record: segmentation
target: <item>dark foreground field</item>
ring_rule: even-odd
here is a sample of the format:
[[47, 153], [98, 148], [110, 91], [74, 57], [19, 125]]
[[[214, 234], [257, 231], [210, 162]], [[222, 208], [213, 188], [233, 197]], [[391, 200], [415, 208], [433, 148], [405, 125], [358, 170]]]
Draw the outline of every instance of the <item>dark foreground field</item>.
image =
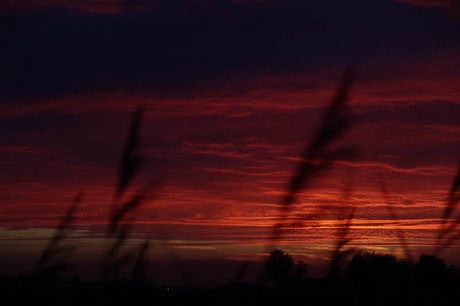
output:
[[329, 302], [352, 304], [388, 305], [389, 302], [405, 302], [409, 305], [429, 302], [437, 305], [446, 304], [450, 301], [457, 301], [460, 297], [460, 289], [459, 282], [451, 283], [445, 287], [426, 290], [416, 286], [409, 286], [405, 288], [397, 288], [367, 286], [357, 287], [345, 281], [338, 282], [334, 288], [328, 288], [326, 279], [310, 279], [303, 287], [287, 288], [281, 288], [243, 284], [228, 285], [211, 288], [173, 288], [137, 287], [126, 284], [69, 284], [45, 288], [39, 285], [17, 286], [4, 286], [2, 290], [2, 297], [14, 305], [145, 305], [301, 305], [322, 305]]
[[236, 283], [205, 288], [165, 287], [158, 287], [152, 280], [146, 279], [117, 280], [100, 282], [81, 282], [78, 276], [70, 276], [52, 280], [37, 276], [19, 276], [13, 277], [1, 276], [1, 297], [12, 305], [34, 305], [38, 304], [49, 305], [296, 305], [353, 304], [386, 305], [393, 303], [412, 305], [416, 303], [437, 305], [454, 304], [460, 299], [460, 271], [451, 266], [447, 266], [444, 261], [435, 257], [422, 255], [415, 265], [388, 255], [362, 254], [358, 252], [347, 264], [340, 275], [332, 275], [326, 278], [312, 278], [296, 274], [285, 266], [269, 267], [262, 281], [258, 284]]

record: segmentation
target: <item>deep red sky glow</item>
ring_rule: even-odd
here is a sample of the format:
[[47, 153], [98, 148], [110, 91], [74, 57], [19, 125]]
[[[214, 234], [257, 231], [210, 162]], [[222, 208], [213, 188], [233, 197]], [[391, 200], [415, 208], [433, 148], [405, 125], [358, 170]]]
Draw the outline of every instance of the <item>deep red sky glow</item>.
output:
[[[216, 1], [174, 1], [168, 5], [156, 0], [151, 6], [130, 6], [129, 1], [53, 1], [8, 1], [0, 5], [0, 14], [5, 16], [1, 32], [7, 45], [2, 58], [9, 58], [0, 95], [0, 181], [0, 261], [10, 263], [8, 267], [0, 266], [0, 273], [27, 270], [79, 189], [84, 191], [83, 201], [78, 211], [73, 241], [79, 245], [83, 262], [101, 250], [117, 176], [117, 169], [133, 112], [139, 104], [145, 109], [140, 131], [142, 152], [147, 160], [129, 191], [135, 191], [150, 179], [162, 182], [157, 192], [136, 211], [133, 243], [149, 234], [159, 247], [150, 256], [157, 259], [165, 256], [161, 241], [179, 257], [189, 260], [252, 260], [264, 255], [274, 225], [279, 221], [279, 205], [304, 147], [311, 138], [347, 67], [354, 65], [358, 73], [348, 101], [354, 125], [337, 143], [356, 147], [356, 157], [336, 161], [299, 194], [285, 222], [287, 228], [277, 243], [290, 253], [311, 263], [321, 263], [329, 256], [350, 205], [355, 207], [350, 246], [402, 255], [397, 232], [403, 230], [414, 256], [432, 250], [444, 207], [460, 156], [460, 71], [458, 35], [458, 6], [455, 1], [377, 1], [375, 10], [360, 0], [342, 12], [338, 4], [308, 6], [298, 1], [236, 1], [220, 4]], [[457, 239], [443, 254], [449, 261], [459, 257], [460, 243]], [[385, 181], [389, 198], [382, 195], [380, 181]], [[391, 217], [388, 205], [393, 206], [397, 219]]]

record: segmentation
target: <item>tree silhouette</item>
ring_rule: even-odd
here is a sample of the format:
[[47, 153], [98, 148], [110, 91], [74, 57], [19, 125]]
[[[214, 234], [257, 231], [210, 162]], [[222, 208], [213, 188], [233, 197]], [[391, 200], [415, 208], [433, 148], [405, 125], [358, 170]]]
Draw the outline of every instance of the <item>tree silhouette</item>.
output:
[[272, 284], [276, 286], [282, 286], [295, 283], [304, 280], [308, 276], [307, 265], [300, 261], [297, 263], [295, 263], [291, 255], [285, 253], [281, 250], [276, 250], [272, 251], [265, 265], [266, 273], [267, 280]]
[[387, 254], [364, 253], [358, 252], [350, 261], [345, 270], [348, 284], [357, 297], [375, 297], [385, 299], [395, 299], [407, 294], [407, 290], [411, 283], [409, 262], [405, 260], [398, 260], [395, 256]]

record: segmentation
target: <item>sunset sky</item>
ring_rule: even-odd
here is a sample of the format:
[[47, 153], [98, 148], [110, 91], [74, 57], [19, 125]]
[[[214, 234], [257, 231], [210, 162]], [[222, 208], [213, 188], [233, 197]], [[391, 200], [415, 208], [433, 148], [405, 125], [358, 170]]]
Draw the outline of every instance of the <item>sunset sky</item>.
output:
[[[0, 273], [28, 272], [78, 191], [83, 189], [83, 200], [76, 214], [75, 230], [69, 244], [75, 245], [81, 267], [96, 261], [104, 245], [104, 238], [117, 179], [119, 163], [134, 110], [141, 104], [144, 110], [140, 131], [140, 148], [147, 159], [128, 192], [134, 192], [151, 180], [161, 183], [152, 196], [136, 212], [132, 236], [134, 246], [150, 235], [153, 247], [149, 256], [155, 263], [172, 256], [191, 262], [257, 260], [266, 255], [273, 227], [277, 224], [283, 195], [306, 144], [311, 139], [347, 68], [354, 67], [357, 73], [348, 102], [353, 124], [349, 131], [339, 137], [336, 144], [354, 147], [355, 157], [338, 160], [298, 194], [285, 221], [290, 227], [276, 243], [285, 251], [311, 264], [324, 264], [331, 255], [338, 231], [352, 206], [356, 209], [350, 232], [350, 247], [402, 255], [397, 233], [403, 230], [413, 256], [432, 251], [446, 199], [460, 160], [460, 4], [457, 0], [341, 1], [271, 0], [89, 0], [31, 0], [0, 2], [0, 183]], [[459, 239], [442, 253], [449, 263], [460, 255]], [[381, 192], [382, 181], [386, 185], [387, 198]], [[389, 204], [394, 209], [396, 220], [390, 215]]]

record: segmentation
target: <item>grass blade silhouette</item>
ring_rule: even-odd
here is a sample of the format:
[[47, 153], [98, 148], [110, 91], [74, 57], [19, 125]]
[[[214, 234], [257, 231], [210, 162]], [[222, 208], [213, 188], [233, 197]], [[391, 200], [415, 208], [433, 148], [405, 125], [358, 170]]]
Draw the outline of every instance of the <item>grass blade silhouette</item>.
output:
[[452, 220], [451, 219], [453, 214], [457, 207], [460, 200], [460, 160], [459, 162], [456, 175], [455, 176], [450, 189], [443, 213], [441, 222], [436, 240], [437, 246], [434, 251], [435, 255], [439, 255], [439, 253], [460, 237], [460, 231], [459, 227], [460, 223], [460, 215]]
[[120, 207], [113, 211], [110, 222], [109, 231], [114, 232], [125, 217], [129, 213], [133, 211], [137, 208], [142, 204], [144, 200], [150, 196], [154, 188], [153, 188], [155, 184], [152, 182], [150, 182], [145, 185], [143, 189], [133, 196], [130, 200], [123, 203]]
[[338, 240], [335, 248], [333, 254], [329, 269], [328, 278], [331, 278], [339, 275], [341, 267], [343, 266], [345, 261], [348, 257], [355, 250], [342, 250], [351, 240], [348, 236], [354, 216], [355, 212], [355, 207], [353, 207], [351, 212], [347, 218], [346, 224], [339, 230]]
[[282, 223], [290, 209], [291, 204], [295, 201], [295, 197], [301, 189], [311, 182], [312, 177], [329, 166], [333, 161], [353, 155], [354, 150], [348, 148], [331, 151], [330, 146], [351, 127], [351, 119], [347, 113], [346, 105], [348, 101], [350, 92], [355, 76], [354, 70], [350, 68], [345, 73], [341, 81], [337, 92], [331, 103], [326, 110], [313, 138], [306, 146], [301, 156], [302, 160], [297, 166], [293, 175], [289, 181], [284, 195], [282, 201], [282, 205], [280, 209], [280, 219], [282, 220], [275, 225], [271, 239], [276, 240], [281, 236], [283, 224]]
[[[392, 204], [389, 199], [389, 193], [385, 183], [383, 180], [380, 180], [380, 190], [382, 194], [384, 200], [391, 219], [395, 221], [398, 220], [396, 213]], [[405, 255], [408, 260], [412, 259], [412, 258], [407, 240], [406, 236], [402, 230], [398, 228], [397, 230], [396, 228], [396, 233], [398, 237], [399, 242], [403, 250], [404, 255]]]
[[295, 195], [308, 181], [311, 175], [323, 167], [330, 160], [321, 158], [325, 156], [324, 151], [327, 146], [350, 128], [351, 122], [350, 118], [344, 114], [345, 107], [354, 78], [354, 71], [350, 68], [344, 75], [338, 91], [332, 102], [326, 111], [314, 137], [305, 149], [302, 155], [303, 160], [299, 163], [293, 176], [288, 184], [287, 192], [283, 200], [283, 205], [290, 205], [294, 200]]
[[102, 278], [113, 277], [114, 279], [118, 278], [120, 268], [133, 258], [133, 251], [123, 251], [127, 238], [128, 239], [131, 226], [129, 221], [126, 216], [140, 206], [150, 192], [152, 185], [151, 183], [146, 184], [144, 188], [133, 196], [127, 201], [120, 203], [124, 193], [133, 180], [139, 169], [142, 163], [142, 158], [140, 157], [139, 148], [140, 136], [139, 138], [141, 119], [142, 121], [143, 108], [139, 106], [135, 111], [129, 128], [127, 140], [121, 158], [115, 192], [111, 206], [107, 232], [109, 238], [114, 238], [113, 242], [106, 251], [102, 265]]
[[[456, 175], [452, 183], [452, 185], [449, 191], [448, 199], [447, 199], [443, 213], [441, 226], [444, 226], [447, 222], [448, 224], [449, 219], [456, 208], [460, 199], [460, 161], [459, 163]], [[441, 229], [439, 234], [440, 236], [443, 232], [441, 227]]]
[[139, 154], [139, 133], [141, 121], [142, 120], [143, 108], [139, 106], [134, 113], [130, 126], [128, 134], [127, 142], [123, 151], [121, 161], [120, 161], [118, 177], [114, 201], [115, 202], [119, 199], [124, 191], [132, 181], [135, 175], [138, 171], [142, 162], [142, 159]]
[[148, 237], [145, 241], [140, 247], [138, 255], [133, 269], [131, 273], [131, 281], [138, 284], [142, 284], [146, 279], [146, 271], [148, 264], [147, 255], [150, 245], [149, 240], [150, 242], [150, 238]]
[[82, 197], [82, 193], [80, 190], [76, 195], [74, 199], [56, 230], [43, 251], [39, 259], [35, 265], [35, 274], [41, 278], [52, 279], [56, 277], [58, 273], [69, 268], [70, 264], [63, 262], [57, 262], [57, 258], [59, 255], [69, 251], [69, 248], [61, 245], [63, 240], [64, 240], [69, 236], [72, 231], [72, 225], [75, 219], [75, 214], [81, 202]]

